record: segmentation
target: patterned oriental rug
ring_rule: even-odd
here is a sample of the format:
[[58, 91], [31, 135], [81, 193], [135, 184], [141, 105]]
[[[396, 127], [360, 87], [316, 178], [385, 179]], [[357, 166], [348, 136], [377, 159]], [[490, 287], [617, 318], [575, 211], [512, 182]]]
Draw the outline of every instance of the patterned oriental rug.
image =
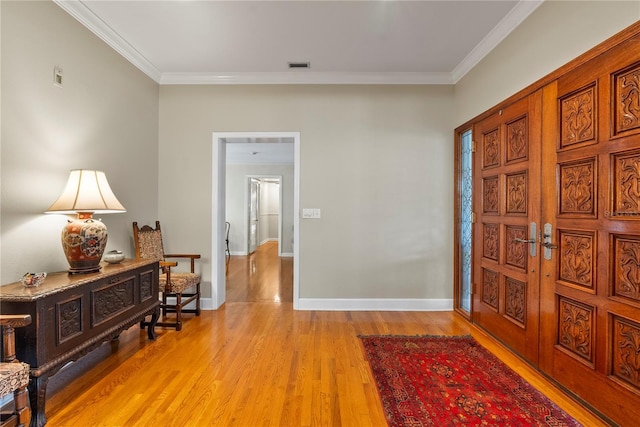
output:
[[557, 427], [581, 425], [469, 336], [459, 337], [421, 336], [361, 336], [365, 352], [374, 376], [388, 423], [390, 427], [409, 426], [551, 426]]

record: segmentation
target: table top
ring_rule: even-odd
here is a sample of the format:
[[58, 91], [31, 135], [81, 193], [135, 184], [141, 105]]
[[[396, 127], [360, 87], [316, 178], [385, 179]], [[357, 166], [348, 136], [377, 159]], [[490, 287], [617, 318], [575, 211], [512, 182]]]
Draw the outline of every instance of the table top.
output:
[[104, 278], [158, 262], [158, 260], [142, 259], [126, 259], [116, 264], [111, 264], [104, 262], [100, 264], [102, 268], [99, 272], [84, 274], [70, 274], [67, 272], [60, 272], [48, 273], [46, 278], [42, 284], [36, 287], [26, 287], [20, 281], [0, 286], [0, 300], [4, 301], [19, 302], [27, 302], [32, 301], [98, 280]]

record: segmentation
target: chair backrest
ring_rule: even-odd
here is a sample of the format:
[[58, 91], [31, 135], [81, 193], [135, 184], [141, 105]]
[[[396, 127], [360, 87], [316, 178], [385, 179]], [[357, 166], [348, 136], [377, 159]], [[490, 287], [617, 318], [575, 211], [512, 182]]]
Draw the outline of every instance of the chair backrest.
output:
[[156, 227], [155, 229], [147, 225], [145, 225], [139, 228], [137, 222], [133, 222], [133, 231], [136, 254], [136, 258], [149, 259], [155, 259], [164, 260], [164, 255], [161, 230], [159, 221], [156, 221]]

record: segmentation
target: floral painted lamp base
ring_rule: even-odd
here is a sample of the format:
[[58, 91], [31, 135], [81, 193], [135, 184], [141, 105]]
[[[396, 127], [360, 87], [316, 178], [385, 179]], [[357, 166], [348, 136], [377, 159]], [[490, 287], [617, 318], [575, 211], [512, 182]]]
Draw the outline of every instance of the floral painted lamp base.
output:
[[68, 271], [71, 274], [82, 274], [100, 271], [100, 263], [107, 241], [107, 227], [99, 220], [95, 220], [92, 213], [79, 212], [77, 220], [69, 221], [62, 231], [62, 244], [65, 255], [70, 267]]

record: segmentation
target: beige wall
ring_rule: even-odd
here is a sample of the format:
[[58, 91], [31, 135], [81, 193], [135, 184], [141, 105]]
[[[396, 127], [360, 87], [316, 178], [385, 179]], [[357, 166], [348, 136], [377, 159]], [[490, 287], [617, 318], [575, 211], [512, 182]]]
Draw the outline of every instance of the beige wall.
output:
[[547, 0], [461, 80], [455, 86], [455, 126], [457, 127], [560, 67], [640, 19], [640, 0], [612, 1], [567, 1]]
[[[16, 282], [26, 271], [60, 271], [68, 268], [61, 248], [60, 233], [66, 220], [66, 216], [42, 214], [62, 192], [71, 168], [104, 169], [115, 193], [127, 210], [124, 214], [103, 215], [103, 219], [109, 230], [108, 250], [119, 248], [132, 257], [131, 224], [133, 220], [151, 221], [157, 218], [158, 134], [158, 85], [129, 63], [51, 1], [18, 2], [1, 1], [2, 65], [1, 120], [1, 228], [0, 232], [2, 283]], [[53, 66], [60, 66], [64, 72], [64, 87], [53, 86]]]
[[[160, 90], [160, 177], [159, 214], [173, 226], [172, 242], [176, 250], [193, 245], [211, 262], [212, 162], [212, 132], [300, 132], [300, 207], [321, 208], [321, 220], [300, 220], [300, 298], [353, 299], [398, 298], [403, 299], [446, 299], [452, 297], [452, 271], [453, 201], [452, 86], [298, 86], [274, 85], [270, 86], [162, 86]], [[174, 208], [183, 205], [183, 212]]]

